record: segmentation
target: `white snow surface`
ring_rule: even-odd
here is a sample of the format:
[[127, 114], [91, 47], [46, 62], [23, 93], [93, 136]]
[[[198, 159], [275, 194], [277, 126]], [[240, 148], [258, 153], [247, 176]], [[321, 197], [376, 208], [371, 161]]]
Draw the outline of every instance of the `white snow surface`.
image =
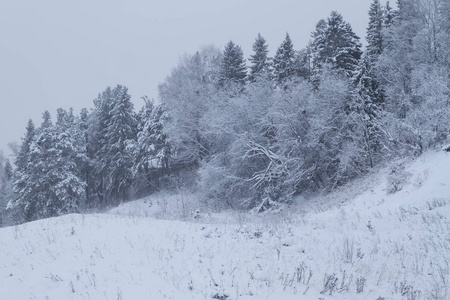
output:
[[[103, 214], [70, 215], [42, 220], [0, 230], [0, 299], [226, 299], [230, 300], [271, 299], [386, 299], [450, 299], [449, 286], [450, 264], [450, 152], [427, 152], [415, 161], [404, 163], [405, 167], [400, 176], [403, 182], [400, 190], [392, 194], [387, 194], [390, 168], [383, 169], [376, 173], [354, 182], [326, 196], [298, 200], [296, 204], [277, 214], [250, 215], [242, 212], [207, 213], [197, 210], [201, 205], [193, 194], [157, 195], [122, 205]], [[335, 284], [325, 288], [325, 277]], [[357, 292], [358, 283], [365, 281], [363, 289]]]

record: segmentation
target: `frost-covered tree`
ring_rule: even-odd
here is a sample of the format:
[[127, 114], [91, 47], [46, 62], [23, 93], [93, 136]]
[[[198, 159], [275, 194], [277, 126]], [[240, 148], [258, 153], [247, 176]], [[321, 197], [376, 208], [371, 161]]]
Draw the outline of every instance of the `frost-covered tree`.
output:
[[273, 59], [273, 69], [274, 77], [278, 84], [282, 84], [292, 76], [296, 74], [296, 67], [295, 63], [296, 59], [295, 51], [290, 37], [288, 33], [286, 33], [286, 37], [277, 50], [276, 54]]
[[[426, 148], [439, 144], [446, 140], [447, 134], [445, 116], [448, 111], [443, 103], [447, 103], [449, 97], [445, 96], [448, 85], [448, 70], [450, 65], [449, 46], [450, 37], [444, 26], [438, 25], [448, 19], [448, 15], [444, 15], [446, 1], [436, 0], [413, 0], [409, 1], [399, 0], [397, 4], [398, 9], [393, 23], [385, 32], [386, 46], [376, 65], [377, 77], [386, 93], [386, 115], [384, 127], [386, 134], [391, 141], [390, 146], [395, 152], [404, 155], [420, 155]], [[434, 109], [434, 114], [430, 112]]]
[[108, 142], [106, 137], [108, 125], [111, 118], [110, 110], [111, 112], [114, 97], [112, 89], [108, 86], [94, 101], [94, 110], [88, 115], [87, 122], [88, 127], [87, 132], [87, 155], [90, 166], [90, 180], [88, 180], [88, 191], [92, 198], [98, 200], [100, 203], [107, 199], [105, 197], [106, 184], [105, 180], [108, 171], [107, 166], [104, 162], [105, 161], [108, 147]]
[[29, 160], [30, 146], [34, 138], [35, 134], [35, 127], [33, 121], [30, 119], [27, 124], [25, 137], [22, 140], [22, 144], [21, 144], [19, 152], [15, 162], [17, 172], [24, 173], [26, 173], [26, 168], [28, 164]]
[[43, 121], [29, 147], [30, 151], [25, 173], [20, 173], [21, 177], [15, 182], [15, 186], [16, 198], [9, 203], [12, 208], [17, 207], [21, 210], [26, 221], [29, 221], [78, 211], [79, 205], [85, 198], [85, 191], [84, 182], [80, 179], [76, 159], [78, 152], [78, 143], [68, 131], [59, 125], [53, 126], [51, 120], [50, 114], [47, 110], [43, 115]]
[[138, 190], [144, 189], [144, 192], [149, 192], [160, 188], [160, 182], [163, 176], [168, 175], [169, 171], [169, 163], [171, 152], [167, 137], [163, 130], [165, 114], [164, 109], [160, 106], [155, 106], [154, 101], [144, 97], [145, 103], [137, 117], [138, 121], [137, 128], [138, 132], [136, 142], [130, 146], [133, 152], [134, 164], [133, 169], [135, 181]]
[[308, 47], [297, 52], [296, 55], [295, 63], [296, 71], [297, 76], [306, 80], [310, 80], [311, 74], [311, 57], [310, 48], [308, 45]]
[[[263, 174], [267, 168], [271, 169], [270, 162], [270, 157], [264, 156], [264, 149], [269, 149], [270, 145], [274, 140], [274, 129], [269, 112], [275, 91], [271, 86], [271, 80], [265, 77], [257, 77], [255, 81], [248, 85], [245, 93], [230, 99], [222, 106], [212, 107], [204, 119], [207, 124], [207, 134], [211, 137], [214, 154], [207, 160], [202, 163], [200, 172], [201, 176], [201, 184], [205, 193], [207, 203], [210, 203], [216, 207], [253, 208], [260, 203], [261, 197], [269, 197], [269, 187], [276, 184]], [[272, 192], [270, 200], [275, 200]], [[253, 152], [258, 148], [259, 153]]]
[[164, 131], [167, 135], [168, 141], [172, 148], [172, 165], [177, 168], [184, 166], [191, 166], [198, 165], [200, 161], [210, 154], [210, 146], [211, 142], [207, 137], [203, 119], [211, 107], [220, 107], [224, 102], [217, 88], [220, 69], [220, 51], [213, 47], [209, 47], [202, 50], [193, 55], [184, 57], [167, 78], [164, 83], [159, 86], [159, 93], [162, 104], [167, 113], [167, 117], [164, 122]]
[[396, 12], [391, 6], [389, 1], [386, 1], [386, 5], [383, 8], [383, 24], [385, 28], [389, 28], [393, 23], [396, 16]]
[[91, 189], [92, 185], [91, 182], [95, 182], [94, 177], [93, 160], [90, 145], [91, 144], [89, 132], [90, 114], [86, 108], [82, 108], [80, 112], [79, 118], [75, 122], [74, 126], [77, 131], [77, 135], [80, 142], [80, 150], [81, 152], [79, 156], [78, 163], [80, 170], [82, 179], [85, 183], [86, 197], [86, 204], [90, 206], [90, 201], [92, 200]]
[[370, 7], [369, 12], [369, 23], [367, 29], [366, 42], [367, 40], [367, 46], [366, 50], [369, 60], [375, 61], [382, 52], [383, 50], [383, 38], [382, 34], [383, 26], [383, 10], [379, 0], [373, 0]]
[[268, 55], [269, 49], [268, 51], [268, 46], [265, 39], [259, 33], [252, 47], [254, 54], [250, 56], [249, 62], [251, 62], [249, 78], [250, 78], [250, 81], [254, 81], [256, 76], [263, 73], [270, 73], [270, 63]]
[[132, 184], [132, 170], [133, 162], [132, 155], [127, 148], [127, 144], [136, 140], [136, 121], [133, 112], [133, 104], [127, 88], [118, 84], [114, 89], [111, 90], [113, 96], [109, 113], [110, 118], [106, 124], [105, 133], [105, 139], [106, 143], [101, 151], [105, 155], [99, 159], [104, 169], [104, 184], [106, 200], [111, 199], [118, 199], [123, 200], [128, 199], [130, 188]]
[[362, 141], [367, 160], [371, 168], [379, 160], [379, 156], [383, 147], [383, 135], [380, 126], [383, 115], [384, 103], [385, 97], [382, 88], [376, 78], [374, 67], [368, 54], [364, 53], [354, 79], [355, 88], [353, 96], [353, 102], [351, 105], [351, 110], [354, 117], [360, 120], [360, 140]]
[[247, 75], [247, 68], [245, 63], [243, 51], [239, 45], [237, 45], [230, 40], [225, 47], [222, 55], [221, 62], [220, 75], [219, 82], [222, 86], [226, 86], [231, 84], [235, 84], [244, 85]]
[[362, 53], [360, 49], [361, 45], [359, 38], [353, 31], [350, 24], [344, 21], [342, 15], [334, 11], [333, 11], [326, 21], [321, 19], [316, 25], [316, 29], [312, 34], [311, 52], [312, 56], [312, 63], [314, 71], [317, 74], [324, 66], [328, 64], [332, 66], [332, 68], [343, 71], [348, 76], [352, 76], [357, 66]]
[[0, 226], [8, 224], [7, 217], [8, 212], [6, 210], [8, 202], [12, 199], [13, 195], [13, 169], [11, 164], [9, 160], [6, 160], [2, 171], [2, 176], [0, 194]]

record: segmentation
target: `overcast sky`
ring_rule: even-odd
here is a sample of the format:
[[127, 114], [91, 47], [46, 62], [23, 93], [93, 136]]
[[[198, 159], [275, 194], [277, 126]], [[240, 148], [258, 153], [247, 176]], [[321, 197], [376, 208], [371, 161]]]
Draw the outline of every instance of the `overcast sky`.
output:
[[146, 95], [151, 98], [157, 98], [157, 87], [177, 64], [179, 57], [186, 53], [193, 53], [204, 45], [213, 44], [221, 48], [231, 39], [243, 48], [246, 59], [251, 55], [251, 47], [258, 32], [265, 38], [273, 55], [288, 31], [293, 41], [295, 49], [299, 50], [305, 47], [318, 20], [325, 18], [334, 10], [339, 11], [363, 40], [368, 18], [367, 13], [371, 0], [208, 0], [168, 0], [164, 1], [142, 0], [79, 0], [75, 1], [53, 0], [0, 0], [0, 149], [5, 149], [8, 143], [14, 141], [20, 142], [24, 134], [27, 121], [31, 117], [36, 125], [40, 125], [42, 112], [49, 109], [54, 121], [56, 109], [73, 107], [77, 114], [82, 107], [93, 108], [92, 100], [108, 86], [113, 86], [119, 83], [128, 87], [136, 108], [141, 106], [140, 96]]

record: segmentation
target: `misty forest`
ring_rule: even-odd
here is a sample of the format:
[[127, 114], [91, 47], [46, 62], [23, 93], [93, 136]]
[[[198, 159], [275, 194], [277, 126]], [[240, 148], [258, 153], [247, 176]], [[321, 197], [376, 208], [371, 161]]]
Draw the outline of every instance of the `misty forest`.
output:
[[[368, 11], [369, 21], [365, 37], [359, 37], [337, 10], [317, 22], [307, 45], [294, 45], [288, 32], [274, 54], [262, 32], [251, 41], [253, 52], [245, 56], [240, 45], [229, 40], [222, 50], [211, 44], [184, 56], [160, 85], [158, 98], [132, 99], [126, 86], [118, 84], [100, 91], [90, 107], [77, 112], [70, 108], [59, 108], [54, 115], [45, 110], [38, 125], [29, 119], [20, 144], [11, 144], [12, 156], [0, 155], [0, 296], [9, 299], [311, 299], [450, 299], [450, 200], [449, 196], [450, 136], [450, 0], [399, 0], [393, 5], [372, 0]], [[142, 103], [142, 108], [135, 109], [133, 103]]]

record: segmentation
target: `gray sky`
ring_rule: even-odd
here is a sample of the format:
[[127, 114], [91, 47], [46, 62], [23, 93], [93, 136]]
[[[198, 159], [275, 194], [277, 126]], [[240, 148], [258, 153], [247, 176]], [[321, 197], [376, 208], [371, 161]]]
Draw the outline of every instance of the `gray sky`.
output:
[[54, 120], [57, 107], [68, 108], [72, 106], [77, 114], [82, 107], [93, 108], [92, 100], [108, 86], [113, 86], [119, 83], [128, 87], [137, 108], [141, 105], [140, 97], [144, 95], [157, 99], [157, 87], [177, 64], [180, 55], [194, 52], [204, 45], [213, 44], [221, 48], [231, 39], [243, 48], [246, 59], [251, 55], [251, 47], [258, 32], [265, 38], [273, 55], [288, 31], [297, 50], [304, 48], [318, 20], [327, 17], [333, 9], [340, 12], [346, 21], [350, 22], [355, 32], [363, 39], [368, 18], [367, 13], [372, 0], [221, 0], [168, 0], [164, 1], [142, 0], [81, 0], [75, 1], [53, 0], [0, 0], [0, 149], [5, 149], [8, 143], [14, 141], [20, 142], [24, 134], [27, 121], [31, 117], [37, 127], [40, 123], [42, 111], [49, 110]]

